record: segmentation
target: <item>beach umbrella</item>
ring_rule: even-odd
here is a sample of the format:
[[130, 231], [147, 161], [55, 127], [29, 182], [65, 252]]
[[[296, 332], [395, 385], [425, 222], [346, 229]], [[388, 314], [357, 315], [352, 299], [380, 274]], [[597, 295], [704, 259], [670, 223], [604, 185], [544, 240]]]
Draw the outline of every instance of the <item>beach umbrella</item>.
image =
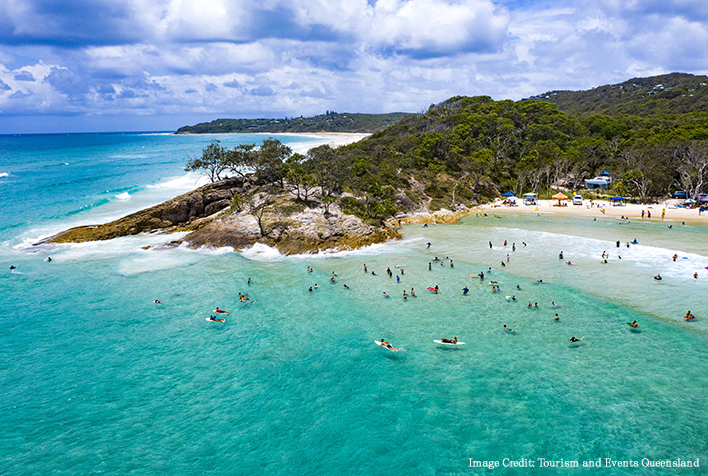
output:
[[502, 197], [514, 197], [515, 195], [515, 194], [511, 192], [507, 192], [503, 194], [502, 193]]
[[561, 200], [566, 200], [569, 198], [560, 192], [559, 193], [553, 196], [552, 199], [554, 199], [558, 200], [558, 206], [561, 206]]
[[493, 203], [500, 202], [502, 201], [502, 199], [497, 197], [497, 199], [496, 197], [493, 201]]

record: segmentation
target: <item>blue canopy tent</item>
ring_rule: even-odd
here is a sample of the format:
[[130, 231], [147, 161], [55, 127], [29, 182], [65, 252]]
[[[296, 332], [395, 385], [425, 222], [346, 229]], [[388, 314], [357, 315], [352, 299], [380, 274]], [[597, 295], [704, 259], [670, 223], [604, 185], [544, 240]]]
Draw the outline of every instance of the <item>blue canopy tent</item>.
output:
[[515, 193], [509, 192], [505, 192], [507, 193], [502, 194], [502, 197], [512, 197], [516, 196]]
[[537, 205], [538, 195], [537, 193], [527, 193], [523, 195], [523, 204], [526, 205]]
[[611, 197], [611, 202], [612, 206], [626, 206], [626, 199], [623, 197]]

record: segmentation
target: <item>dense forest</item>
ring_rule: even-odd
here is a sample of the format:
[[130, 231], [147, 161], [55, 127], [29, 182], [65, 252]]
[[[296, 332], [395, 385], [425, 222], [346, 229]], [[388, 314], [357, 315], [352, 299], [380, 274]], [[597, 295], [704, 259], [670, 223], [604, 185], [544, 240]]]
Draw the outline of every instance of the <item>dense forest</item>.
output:
[[332, 132], [346, 132], [369, 133], [378, 131], [399, 120], [407, 114], [403, 113], [373, 114], [345, 113], [338, 113], [328, 110], [325, 114], [311, 117], [296, 117], [277, 119], [219, 119], [206, 123], [201, 123], [194, 126], [185, 126], [177, 130], [176, 134], [230, 133], [303, 133]]
[[582, 188], [585, 180], [607, 169], [614, 178], [610, 193], [644, 201], [683, 189], [694, 199], [708, 190], [708, 113], [703, 111], [680, 113], [658, 112], [645, 115], [616, 115], [596, 114], [572, 116], [560, 110], [557, 105], [546, 101], [497, 101], [482, 97], [455, 97], [431, 107], [423, 114], [409, 115], [363, 141], [335, 149], [325, 145], [310, 150], [306, 156], [292, 155], [276, 141], [266, 141], [262, 147], [244, 146], [225, 151], [215, 142], [210, 153], [190, 161], [189, 170], [206, 170], [205, 164], [221, 163], [221, 171], [255, 171], [261, 182], [289, 190], [303, 201], [313, 194], [326, 200], [336, 201], [347, 211], [373, 222], [413, 210], [467, 207], [509, 191], [519, 194], [532, 191], [548, 196], [559, 190], [571, 191]]

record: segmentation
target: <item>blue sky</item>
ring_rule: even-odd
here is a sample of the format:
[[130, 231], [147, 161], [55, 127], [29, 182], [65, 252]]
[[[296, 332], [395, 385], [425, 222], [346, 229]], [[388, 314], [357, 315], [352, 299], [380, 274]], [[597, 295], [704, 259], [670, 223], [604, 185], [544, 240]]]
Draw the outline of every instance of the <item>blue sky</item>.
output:
[[455, 95], [487, 95], [497, 99], [518, 99], [554, 89], [585, 89], [638, 77], [674, 72], [708, 73], [708, 3], [703, 0], [570, 0], [527, 2], [515, 0], [192, 0], [4, 0], [0, 4], [0, 133], [156, 130], [173, 130], [181, 126], [223, 117], [276, 117], [320, 114], [327, 110], [342, 112], [416, 112]]

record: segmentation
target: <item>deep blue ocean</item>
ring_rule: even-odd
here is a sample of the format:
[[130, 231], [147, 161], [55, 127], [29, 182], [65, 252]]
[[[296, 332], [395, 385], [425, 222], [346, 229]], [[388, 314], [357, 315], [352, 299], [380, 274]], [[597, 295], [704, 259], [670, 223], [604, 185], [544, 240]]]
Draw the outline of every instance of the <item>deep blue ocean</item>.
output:
[[[137, 134], [0, 135], [0, 475], [168, 474], [183, 475], [365, 475], [391, 473], [410, 475], [553, 474], [707, 475], [708, 457], [708, 225], [635, 222], [620, 225], [614, 219], [518, 215], [467, 216], [457, 225], [405, 226], [402, 239], [358, 250], [286, 257], [262, 245], [237, 253], [230, 249], [142, 249], [174, 239], [153, 234], [93, 243], [33, 247], [38, 240], [74, 225], [105, 222], [194, 189], [205, 180], [182, 170], [187, 161], [215, 138], [227, 146], [264, 139], [247, 135], [191, 136]], [[331, 138], [275, 136], [298, 151], [327, 141]], [[660, 468], [656, 462], [698, 461], [700, 468]], [[223, 324], [205, 321], [216, 307], [229, 311]], [[466, 345], [444, 348], [432, 340], [455, 336]], [[373, 344], [382, 337], [402, 350], [393, 352]], [[688, 309], [704, 318], [687, 323], [682, 317]], [[251, 296], [253, 303], [238, 303], [238, 292]], [[636, 463], [637, 467], [611, 467], [613, 461]], [[607, 265], [598, 258], [605, 249], [612, 254]], [[612, 247], [637, 238], [639, 245]], [[509, 467], [510, 461], [525, 461], [526, 467]], [[583, 343], [568, 343], [571, 336], [583, 337]], [[502, 288], [492, 293], [491, 280]], [[425, 289], [439, 285], [437, 295]], [[639, 329], [626, 325], [636, 319]]]

